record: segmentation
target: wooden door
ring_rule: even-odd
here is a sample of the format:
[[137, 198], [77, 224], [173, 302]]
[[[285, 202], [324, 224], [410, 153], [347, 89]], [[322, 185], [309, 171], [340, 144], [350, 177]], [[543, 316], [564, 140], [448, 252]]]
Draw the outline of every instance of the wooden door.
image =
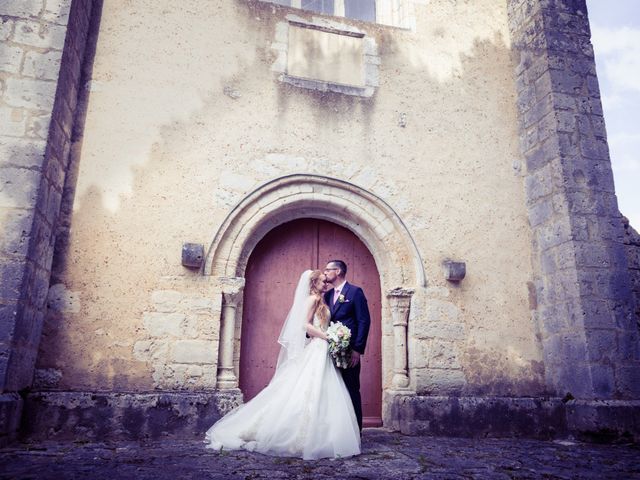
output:
[[379, 275], [374, 259], [363, 243], [351, 231], [330, 222], [312, 219], [300, 219], [282, 225], [269, 232], [258, 244], [250, 256], [245, 274], [246, 282], [243, 305], [243, 314], [241, 335], [240, 386], [246, 402], [252, 398], [267, 385], [273, 375], [279, 350], [277, 339], [291, 304], [299, 276], [305, 269], [323, 268], [328, 261], [335, 258], [344, 260], [348, 266], [347, 281], [363, 288], [368, 301], [371, 317], [371, 325], [361, 372], [361, 387], [364, 426], [381, 426], [382, 377], [381, 372], [381, 296]]

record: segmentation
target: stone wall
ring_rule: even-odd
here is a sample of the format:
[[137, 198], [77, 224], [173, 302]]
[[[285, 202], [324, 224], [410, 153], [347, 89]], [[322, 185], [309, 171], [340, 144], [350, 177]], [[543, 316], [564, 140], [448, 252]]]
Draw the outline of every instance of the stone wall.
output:
[[[0, 286], [0, 385], [2, 393], [2, 404], [19, 406], [20, 400], [15, 393], [31, 386], [44, 316], [58, 217], [68, 161], [74, 115], [92, 4], [90, 0], [73, 2], [69, 0], [4, 1], [0, 6], [0, 47], [2, 51], [0, 67], [0, 174], [2, 182], [0, 188]], [[0, 435], [11, 434], [14, 428], [3, 414]], [[19, 407], [14, 412], [9, 417], [18, 418]]]

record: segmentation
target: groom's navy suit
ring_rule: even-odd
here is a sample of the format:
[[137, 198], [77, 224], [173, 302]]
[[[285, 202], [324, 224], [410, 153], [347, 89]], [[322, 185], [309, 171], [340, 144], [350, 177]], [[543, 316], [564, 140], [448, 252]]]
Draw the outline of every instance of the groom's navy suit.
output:
[[[350, 345], [352, 349], [364, 355], [370, 324], [370, 316], [367, 301], [362, 289], [346, 282], [339, 294], [344, 297], [344, 301], [336, 300], [335, 304], [332, 304], [334, 289], [326, 292], [324, 298], [331, 311], [331, 322], [340, 322], [351, 330]], [[352, 368], [340, 369], [346, 386], [352, 401], [360, 429], [362, 429], [362, 408], [360, 392], [360, 374], [361, 364], [359, 364]]]

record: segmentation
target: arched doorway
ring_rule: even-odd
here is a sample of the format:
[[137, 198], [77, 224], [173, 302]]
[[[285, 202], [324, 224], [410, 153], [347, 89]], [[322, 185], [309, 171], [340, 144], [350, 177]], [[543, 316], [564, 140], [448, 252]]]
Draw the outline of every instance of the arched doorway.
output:
[[273, 374], [279, 349], [277, 338], [291, 302], [299, 274], [307, 268], [322, 268], [330, 258], [344, 259], [349, 267], [347, 280], [362, 287], [367, 297], [372, 321], [361, 373], [361, 388], [363, 403], [363, 414], [365, 426], [378, 426], [382, 424], [381, 415], [382, 389], [381, 356], [381, 300], [380, 277], [373, 257], [364, 244], [349, 230], [330, 222], [316, 219], [300, 219], [285, 223], [269, 231], [256, 246], [250, 256], [246, 267], [241, 336], [240, 367], [240, 386], [246, 401], [254, 397], [269, 381]]

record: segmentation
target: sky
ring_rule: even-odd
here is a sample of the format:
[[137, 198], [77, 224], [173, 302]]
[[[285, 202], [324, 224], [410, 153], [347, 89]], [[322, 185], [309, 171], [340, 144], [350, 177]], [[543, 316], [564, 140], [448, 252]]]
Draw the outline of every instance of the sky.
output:
[[628, 218], [636, 231], [640, 230], [640, 0], [587, 0], [587, 6], [590, 22], [601, 94], [617, 197], [620, 211]]

